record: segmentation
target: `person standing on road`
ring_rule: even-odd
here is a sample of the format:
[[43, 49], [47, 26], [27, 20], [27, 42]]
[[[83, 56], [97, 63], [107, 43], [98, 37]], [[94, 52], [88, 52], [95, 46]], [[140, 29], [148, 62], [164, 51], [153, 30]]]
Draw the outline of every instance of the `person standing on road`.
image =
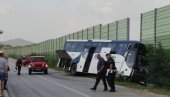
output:
[[95, 84], [93, 88], [90, 89], [92, 90], [96, 90], [97, 87], [101, 79], [102, 79], [104, 87], [104, 91], [105, 91], [109, 90], [107, 89], [106, 76], [106, 70], [105, 66], [106, 68], [105, 64], [105, 60], [99, 55], [101, 54], [97, 54], [96, 56], [99, 61], [97, 67], [97, 73], [96, 80]]
[[8, 60], [4, 59], [4, 54], [1, 50], [0, 53], [0, 97], [4, 97], [4, 85], [3, 87], [4, 83], [4, 80], [6, 72], [7, 61]]
[[7, 86], [8, 77], [8, 73], [10, 70], [8, 61], [8, 57], [6, 55], [5, 59], [6, 59], [8, 64], [7, 64], [6, 68], [7, 66], [7, 71], [5, 75], [4, 84], [4, 90], [8, 90], [6, 84]]
[[18, 58], [16, 62], [16, 68], [18, 71], [18, 75], [20, 75], [22, 64], [22, 59], [20, 58]]
[[108, 64], [107, 68], [108, 66], [107, 73], [107, 81], [109, 85], [109, 87], [112, 88], [108, 91], [111, 92], [115, 92], [116, 91], [115, 88], [115, 80], [117, 69], [116, 69], [114, 60], [111, 56], [111, 54], [106, 54], [107, 60], [107, 66]]

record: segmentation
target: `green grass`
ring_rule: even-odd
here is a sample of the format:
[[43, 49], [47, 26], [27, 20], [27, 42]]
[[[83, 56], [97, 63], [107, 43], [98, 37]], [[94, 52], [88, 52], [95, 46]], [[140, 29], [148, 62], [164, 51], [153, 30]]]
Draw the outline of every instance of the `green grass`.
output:
[[145, 86], [141, 84], [135, 83], [124, 81], [116, 81], [117, 86], [118, 85], [127, 87], [136, 89], [145, 90], [158, 94], [161, 94], [170, 96], [170, 89], [169, 89], [166, 87], [151, 86]]

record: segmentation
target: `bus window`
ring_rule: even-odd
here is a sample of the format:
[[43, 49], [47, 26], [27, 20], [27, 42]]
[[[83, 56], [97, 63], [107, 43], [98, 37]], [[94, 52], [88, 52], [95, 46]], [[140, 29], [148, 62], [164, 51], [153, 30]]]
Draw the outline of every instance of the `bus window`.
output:
[[117, 44], [115, 50], [115, 52], [121, 55], [123, 55], [124, 54], [127, 47], [127, 44]]
[[87, 42], [86, 46], [91, 47], [91, 42]]
[[93, 42], [91, 45], [91, 47], [97, 47], [97, 44], [99, 43]]
[[111, 47], [111, 51], [112, 53], [115, 49], [115, 45], [116, 47], [115, 43], [109, 43], [108, 42], [107, 47]]
[[77, 43], [72, 43], [72, 45], [70, 49], [71, 52], [75, 52], [76, 51]]
[[136, 56], [137, 51], [135, 49], [131, 49], [128, 54], [126, 58], [126, 62], [128, 66], [132, 68], [134, 65], [135, 64]]
[[124, 55], [125, 51], [127, 47], [127, 44], [121, 44], [120, 47], [119, 54]]
[[95, 53], [100, 53], [102, 48], [102, 47], [106, 47], [106, 43], [98, 43], [97, 47], [95, 51]]
[[71, 43], [72, 42], [66, 42], [64, 49], [67, 51], [70, 51]]
[[76, 52], [82, 52], [84, 48], [85, 43], [84, 43], [81, 42], [77, 44]]

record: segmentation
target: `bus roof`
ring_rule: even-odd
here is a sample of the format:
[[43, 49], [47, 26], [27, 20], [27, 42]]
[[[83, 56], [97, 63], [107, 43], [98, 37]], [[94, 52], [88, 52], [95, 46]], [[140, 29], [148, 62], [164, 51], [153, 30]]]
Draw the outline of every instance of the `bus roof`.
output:
[[136, 43], [142, 43], [140, 41], [128, 40], [66, 40], [68, 41], [72, 42], [70, 41], [75, 42], [114, 42], [121, 43], [119, 42], [123, 43], [121, 42], [125, 43], [129, 43], [129, 42], [133, 43], [131, 42]]

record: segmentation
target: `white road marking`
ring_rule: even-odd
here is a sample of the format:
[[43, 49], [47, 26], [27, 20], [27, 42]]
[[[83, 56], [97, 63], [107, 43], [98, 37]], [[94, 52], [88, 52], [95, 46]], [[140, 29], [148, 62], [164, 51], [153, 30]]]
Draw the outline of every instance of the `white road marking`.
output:
[[40, 76], [39, 77], [54, 84], [69, 90], [76, 93], [85, 97], [90, 97], [90, 96], [83, 93], [74, 89], [68, 87], [63, 85], [50, 80], [44, 77]]

